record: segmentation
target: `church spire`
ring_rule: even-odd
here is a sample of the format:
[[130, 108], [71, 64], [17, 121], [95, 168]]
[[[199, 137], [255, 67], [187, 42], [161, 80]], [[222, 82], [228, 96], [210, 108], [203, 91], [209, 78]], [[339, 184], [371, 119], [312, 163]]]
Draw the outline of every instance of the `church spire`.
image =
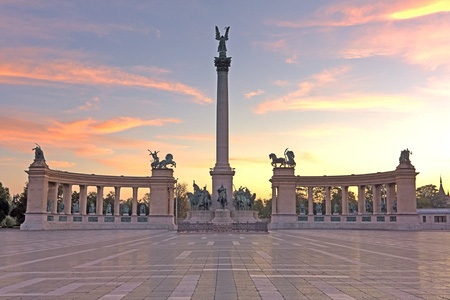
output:
[[440, 176], [440, 186], [438, 195], [443, 196], [445, 196], [445, 192], [443, 186], [442, 180], [442, 176]]

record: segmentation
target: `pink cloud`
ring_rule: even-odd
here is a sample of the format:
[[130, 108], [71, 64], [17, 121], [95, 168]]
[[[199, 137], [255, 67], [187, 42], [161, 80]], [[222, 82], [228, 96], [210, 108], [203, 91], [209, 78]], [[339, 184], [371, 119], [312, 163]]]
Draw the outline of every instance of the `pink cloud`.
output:
[[265, 93], [265, 91], [261, 89], [259, 89], [255, 91], [251, 91], [244, 94], [245, 98], [248, 99], [253, 98], [253, 97], [261, 95]]
[[69, 168], [75, 166], [76, 164], [71, 162], [63, 161], [57, 161], [51, 160], [47, 162], [51, 167], [56, 168]]

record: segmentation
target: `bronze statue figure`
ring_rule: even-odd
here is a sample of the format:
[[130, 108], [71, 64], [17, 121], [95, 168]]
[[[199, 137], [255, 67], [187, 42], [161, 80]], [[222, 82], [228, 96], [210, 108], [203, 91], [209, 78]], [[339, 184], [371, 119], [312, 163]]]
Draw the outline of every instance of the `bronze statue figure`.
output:
[[218, 50], [219, 54], [219, 57], [226, 57], [226, 53], [227, 49], [226, 46], [226, 42], [228, 39], [228, 35], [230, 27], [225, 27], [225, 35], [222, 35], [221, 37], [219, 30], [217, 26], [215, 26], [216, 38], [219, 42]]

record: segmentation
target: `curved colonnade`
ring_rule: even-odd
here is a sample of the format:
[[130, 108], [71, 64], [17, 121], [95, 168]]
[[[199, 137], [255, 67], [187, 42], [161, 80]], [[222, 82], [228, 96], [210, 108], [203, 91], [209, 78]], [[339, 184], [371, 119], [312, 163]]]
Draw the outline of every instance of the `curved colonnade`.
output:
[[[173, 176], [173, 169], [152, 169], [152, 176], [141, 177], [135, 176], [118, 176], [87, 174], [75, 173], [50, 169], [43, 161], [35, 161], [27, 171], [29, 179], [27, 209], [25, 222], [21, 225], [21, 229], [28, 230], [56, 229], [119, 228], [141, 228], [164, 229], [174, 229], [174, 202], [168, 200], [174, 198], [174, 189], [176, 181]], [[131, 215], [120, 215], [120, 194], [121, 188], [133, 188]], [[114, 187], [115, 194], [113, 214], [104, 215], [103, 211], [104, 187]], [[150, 188], [150, 195], [149, 212], [138, 213], [138, 188]], [[87, 202], [87, 192], [89, 185], [97, 188], [97, 195], [95, 207], [95, 212], [88, 213]], [[79, 212], [72, 214], [72, 189], [75, 184], [79, 186], [80, 193], [79, 204]], [[63, 196], [64, 210], [58, 213], [57, 201], [59, 184], [63, 186]], [[50, 211], [47, 211], [47, 201], [51, 202]]]
[[[403, 162], [393, 171], [366, 174], [335, 176], [295, 176], [293, 168], [274, 168], [271, 181], [272, 185], [272, 218], [270, 227], [274, 229], [293, 228], [350, 228], [373, 229], [419, 229], [419, 221], [416, 207], [415, 186], [415, 179], [417, 174], [413, 165], [409, 162]], [[301, 187], [308, 189], [308, 213], [297, 215], [296, 210], [296, 189]], [[325, 188], [325, 213], [315, 211], [313, 191], [315, 187]], [[358, 202], [357, 212], [351, 212], [349, 208], [348, 191], [351, 186], [357, 187], [358, 191], [357, 204]], [[338, 204], [340, 213], [335, 210], [331, 203], [331, 187], [340, 187], [342, 191], [342, 200]], [[373, 186], [373, 211], [366, 211], [366, 203], [365, 186]], [[385, 194], [385, 211], [381, 211], [382, 199], [382, 186]]]

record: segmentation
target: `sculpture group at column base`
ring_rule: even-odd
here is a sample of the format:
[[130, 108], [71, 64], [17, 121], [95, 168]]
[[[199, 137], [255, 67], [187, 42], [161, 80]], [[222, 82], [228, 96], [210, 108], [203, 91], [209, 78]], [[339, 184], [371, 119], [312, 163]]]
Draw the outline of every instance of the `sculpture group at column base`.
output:
[[236, 210], [231, 212], [231, 217], [235, 222], [244, 223], [248, 222], [251, 223], [255, 223], [260, 221], [259, 216], [258, 218], [258, 213], [257, 211], [247, 210]]
[[214, 213], [215, 215], [213, 221], [212, 219], [212, 223], [217, 224], [229, 224], [234, 222], [230, 215], [230, 211], [227, 209], [216, 209]]
[[195, 210], [193, 211], [189, 211], [187, 212], [187, 216], [185, 220], [186, 221], [190, 223], [194, 223], [201, 222], [201, 223], [206, 222], [210, 222], [212, 221], [214, 217], [214, 213], [213, 211], [205, 210]]

